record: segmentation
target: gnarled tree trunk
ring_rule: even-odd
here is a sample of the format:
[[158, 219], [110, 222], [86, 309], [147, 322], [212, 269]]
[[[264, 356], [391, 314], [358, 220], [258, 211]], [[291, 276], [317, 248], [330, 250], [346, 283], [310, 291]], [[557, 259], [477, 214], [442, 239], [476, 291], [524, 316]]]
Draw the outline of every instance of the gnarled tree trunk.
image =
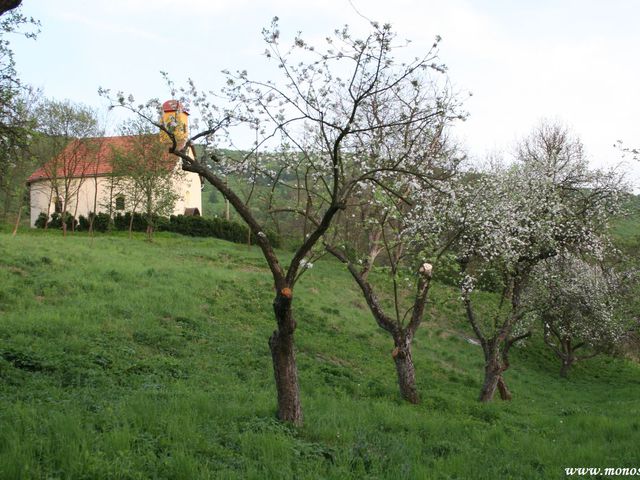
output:
[[479, 398], [480, 402], [488, 402], [492, 400], [499, 382], [502, 378], [502, 367], [496, 351], [488, 353], [485, 365], [485, 372], [484, 379]]
[[570, 370], [574, 362], [574, 360], [573, 356], [569, 355], [561, 357], [562, 363], [560, 371], [560, 376], [564, 378], [567, 378]]
[[502, 375], [500, 375], [497, 386], [500, 396], [502, 400], [508, 401], [512, 399], [512, 395], [507, 386]]
[[493, 400], [497, 389], [501, 399], [508, 401], [512, 399], [512, 395], [506, 384], [503, 375], [505, 371], [509, 368], [508, 354], [508, 350], [512, 344], [512, 340], [507, 340], [502, 353], [500, 351], [497, 339], [491, 339], [486, 343], [485, 360], [485, 376], [479, 399], [482, 402], [488, 402]]
[[392, 354], [396, 367], [398, 383], [401, 395], [404, 399], [414, 404], [419, 403], [419, 397], [415, 383], [415, 370], [412, 358], [411, 347], [411, 336], [407, 335], [403, 332], [398, 332], [394, 337], [395, 347]]
[[291, 291], [286, 288], [276, 295], [273, 305], [278, 327], [273, 333], [269, 340], [269, 345], [272, 356], [278, 403], [278, 418], [283, 421], [290, 422], [300, 426], [303, 421], [299, 390], [298, 377], [294, 345], [294, 335], [296, 324], [291, 308]]

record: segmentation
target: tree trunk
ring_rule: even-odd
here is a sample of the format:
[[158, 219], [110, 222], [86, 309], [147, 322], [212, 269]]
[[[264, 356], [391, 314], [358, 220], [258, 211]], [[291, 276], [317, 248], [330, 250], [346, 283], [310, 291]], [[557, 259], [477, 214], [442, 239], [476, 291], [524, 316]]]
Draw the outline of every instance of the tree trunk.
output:
[[512, 399], [512, 395], [505, 383], [504, 378], [501, 374], [500, 376], [497, 385], [501, 399], [506, 401], [510, 401]]
[[50, 217], [50, 213], [51, 201], [53, 197], [53, 188], [50, 192], [49, 199], [49, 201], [47, 209], [47, 214], [45, 223], [44, 228], [44, 230], [47, 230]]
[[75, 219], [77, 218], [77, 214], [79, 202], [77, 198], [76, 197], [76, 202], [74, 210], [73, 220], [71, 225], [72, 225], [71, 229], [72, 233], [75, 233]]
[[482, 402], [487, 402], [492, 401], [498, 384], [501, 379], [502, 369], [498, 359], [498, 355], [497, 352], [492, 352], [488, 357], [485, 364], [485, 376], [479, 399]]
[[567, 378], [570, 370], [573, 363], [573, 358], [569, 356], [567, 357], [562, 358], [562, 365], [560, 371], [560, 376], [563, 378]]
[[420, 400], [415, 383], [415, 368], [412, 360], [411, 345], [411, 338], [404, 334], [400, 334], [394, 338], [395, 348], [392, 354], [395, 363], [400, 391], [402, 398], [413, 404], [417, 404]]
[[132, 237], [132, 230], [134, 218], [134, 214], [135, 212], [134, 210], [131, 214], [128, 229], [128, 234], [130, 240]]
[[23, 206], [20, 206], [15, 224], [12, 233], [12, 237], [15, 237], [17, 233], [19, 226], [21, 218], [22, 210], [23, 210]]
[[278, 327], [273, 333], [269, 340], [269, 345], [272, 356], [278, 403], [278, 418], [283, 421], [292, 423], [296, 425], [302, 425], [303, 419], [300, 398], [294, 343], [294, 333], [296, 326], [291, 309], [291, 291], [287, 287], [277, 294], [273, 304]]

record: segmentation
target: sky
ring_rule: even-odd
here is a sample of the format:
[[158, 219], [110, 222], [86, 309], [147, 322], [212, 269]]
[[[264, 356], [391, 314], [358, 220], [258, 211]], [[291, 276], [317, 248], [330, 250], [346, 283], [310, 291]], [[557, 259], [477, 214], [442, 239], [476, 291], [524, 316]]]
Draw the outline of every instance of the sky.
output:
[[618, 139], [633, 147], [640, 146], [637, 114], [640, 110], [640, 27], [640, 0], [391, 0], [130, 0], [23, 0], [22, 12], [41, 21], [41, 32], [35, 41], [16, 36], [11, 39], [21, 80], [44, 90], [45, 96], [81, 102], [97, 108], [106, 108], [105, 101], [98, 96], [98, 87], [127, 91], [140, 100], [170, 97], [159, 71], [167, 71], [178, 83], [190, 77], [202, 88], [217, 90], [224, 80], [220, 70], [247, 70], [259, 77], [269, 71], [260, 32], [277, 15], [283, 35], [293, 36], [300, 30], [306, 39], [321, 39], [346, 23], [356, 31], [367, 31], [367, 18], [392, 25], [401, 38], [411, 39], [411, 52], [427, 51], [437, 34], [442, 37], [439, 60], [447, 65], [450, 83], [463, 100], [469, 119], [453, 130], [471, 158], [479, 161], [488, 155], [513, 153], [515, 144], [544, 119], [564, 123], [582, 139], [593, 166], [612, 167], [621, 163], [636, 191], [640, 188], [640, 162], [625, 161], [613, 145]]

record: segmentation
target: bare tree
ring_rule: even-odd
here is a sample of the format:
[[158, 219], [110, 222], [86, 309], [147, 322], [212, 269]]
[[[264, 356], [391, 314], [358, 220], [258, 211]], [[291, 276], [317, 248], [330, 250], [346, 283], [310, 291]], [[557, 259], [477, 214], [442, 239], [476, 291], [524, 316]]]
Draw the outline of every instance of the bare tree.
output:
[[[193, 83], [181, 92], [190, 102], [192, 115], [198, 111], [200, 122], [193, 122], [198, 130], [183, 142], [175, 134], [175, 126], [158, 123], [156, 111], [148, 109], [158, 103], [136, 106], [133, 99], [119, 93], [114, 99], [115, 103], [130, 108], [167, 133], [172, 140], [170, 151], [182, 159], [183, 170], [200, 174], [223, 194], [254, 234], [272, 275], [276, 291], [273, 306], [277, 327], [269, 340], [278, 397], [278, 418], [301, 425], [303, 419], [294, 346], [294, 333], [297, 326], [292, 308], [294, 287], [307, 265], [312, 250], [328, 231], [339, 212], [343, 211], [359, 186], [364, 183], [387, 184], [385, 172], [415, 170], [415, 165], [405, 159], [372, 158], [357, 150], [358, 142], [351, 141], [370, 132], [372, 138], [403, 126], [431, 119], [436, 122], [454, 115], [446, 98], [434, 94], [428, 107], [409, 119], [402, 108], [387, 108], [388, 116], [376, 118], [374, 124], [365, 118], [367, 105], [375, 98], [377, 103], [396, 105], [412, 101], [416, 85], [428, 82], [438, 91], [436, 82], [430, 75], [440, 73], [444, 68], [436, 63], [435, 47], [422, 57], [405, 63], [395, 60], [396, 38], [389, 25], [372, 24], [371, 33], [361, 39], [352, 37], [348, 28], [337, 30], [323, 49], [310, 45], [298, 35], [289, 49], [281, 47], [277, 18], [270, 27], [263, 31], [267, 57], [275, 62], [282, 75], [281, 81], [255, 81], [244, 71], [228, 75], [226, 94], [232, 107], [224, 112], [213, 106], [214, 98], [196, 89]], [[296, 173], [304, 173], [312, 201], [308, 208], [318, 220], [310, 226], [287, 266], [283, 267], [261, 224], [239, 196], [225, 181], [224, 174], [262, 175], [286, 188], [297, 188]], [[252, 151], [239, 159], [228, 157], [213, 147], [229, 126], [258, 128], [257, 146], [273, 153], [254, 156]], [[194, 158], [189, 151], [196, 141], [207, 141], [209, 158]], [[290, 212], [301, 213], [298, 204], [287, 207]], [[282, 145], [279, 151], [267, 148], [276, 141]]]
[[155, 227], [155, 219], [160, 216], [167, 216], [172, 213], [176, 202], [179, 196], [175, 188], [175, 184], [183, 174], [175, 168], [177, 163], [176, 157], [167, 153], [167, 144], [162, 142], [158, 130], [142, 118], [137, 118], [123, 124], [120, 132], [127, 137], [129, 141], [123, 148], [114, 152], [113, 164], [114, 168], [113, 175], [120, 178], [118, 195], [122, 204], [122, 209], [131, 211], [130, 233], [133, 215], [138, 207], [142, 207], [147, 225], [147, 239], [152, 240]]
[[[66, 236], [69, 211], [72, 207], [76, 211], [79, 200], [78, 195], [86, 179], [95, 167], [96, 156], [99, 152], [100, 144], [95, 138], [101, 134], [96, 115], [93, 110], [85, 106], [65, 101], [48, 100], [38, 107], [38, 130], [47, 140], [40, 142], [36, 153], [41, 165], [41, 174], [61, 216], [63, 232]], [[50, 213], [48, 209], [47, 219]]]

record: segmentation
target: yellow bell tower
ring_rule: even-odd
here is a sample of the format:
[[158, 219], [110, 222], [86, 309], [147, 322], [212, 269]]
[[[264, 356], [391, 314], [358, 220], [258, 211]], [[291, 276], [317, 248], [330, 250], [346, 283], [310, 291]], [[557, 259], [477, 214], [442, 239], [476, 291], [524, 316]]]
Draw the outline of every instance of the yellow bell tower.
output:
[[[184, 143], [184, 141], [189, 137], [188, 118], [189, 113], [182, 103], [177, 100], [168, 100], [162, 104], [162, 123], [169, 131], [173, 132], [178, 144]], [[161, 132], [161, 138], [165, 141], [169, 142], [170, 140], [165, 132]]]

